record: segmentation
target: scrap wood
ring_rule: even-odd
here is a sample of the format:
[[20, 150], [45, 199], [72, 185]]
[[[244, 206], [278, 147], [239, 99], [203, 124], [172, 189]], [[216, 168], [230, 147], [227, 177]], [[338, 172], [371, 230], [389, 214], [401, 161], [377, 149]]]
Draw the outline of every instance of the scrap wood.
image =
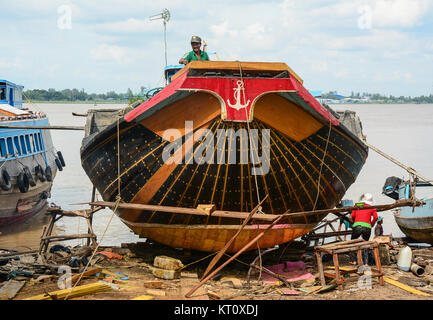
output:
[[[94, 269], [90, 269], [84, 272], [82, 275], [83, 278], [86, 277], [92, 276], [96, 274], [101, 272], [102, 270], [102, 268], [92, 268]], [[73, 284], [77, 282], [80, 278], [81, 274], [82, 273], [75, 275], [71, 277], [71, 284]]]
[[114, 272], [114, 273], [109, 271], [105, 269], [102, 269], [101, 272], [102, 273], [113, 277], [120, 280], [129, 280], [129, 276], [128, 278], [127, 276], [120, 273], [118, 273]]
[[426, 296], [430, 296], [430, 295], [426, 293], [399, 282], [388, 277], [383, 277], [384, 281], [395, 286], [412, 293], [419, 295]]
[[142, 295], [131, 299], [129, 300], [151, 300], [155, 297], [148, 295]]
[[59, 290], [53, 292], [49, 292], [24, 299], [25, 300], [45, 300], [64, 299], [67, 295], [69, 299], [70, 298], [91, 294], [99, 292], [102, 292], [113, 289], [110, 285], [104, 283], [96, 282], [89, 284], [85, 285], [77, 286], [75, 288]]
[[309, 294], [317, 292], [324, 287], [322, 286], [310, 286], [312, 287], [296, 288], [296, 290]]
[[299, 295], [299, 291], [291, 289], [281, 289], [275, 288], [275, 289], [279, 294], [284, 295]]
[[9, 299], [13, 299], [23, 287], [24, 286], [26, 282], [24, 281], [18, 281], [11, 279], [4, 285], [0, 289], [0, 298], [5, 297]]

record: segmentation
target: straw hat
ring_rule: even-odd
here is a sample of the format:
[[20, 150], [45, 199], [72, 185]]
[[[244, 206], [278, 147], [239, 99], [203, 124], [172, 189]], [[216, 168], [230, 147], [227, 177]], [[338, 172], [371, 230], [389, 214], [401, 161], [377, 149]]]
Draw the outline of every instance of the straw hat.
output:
[[364, 193], [366, 194], [362, 194], [360, 198], [360, 201], [370, 205], [374, 204], [373, 203], [373, 198], [372, 194], [368, 193]]

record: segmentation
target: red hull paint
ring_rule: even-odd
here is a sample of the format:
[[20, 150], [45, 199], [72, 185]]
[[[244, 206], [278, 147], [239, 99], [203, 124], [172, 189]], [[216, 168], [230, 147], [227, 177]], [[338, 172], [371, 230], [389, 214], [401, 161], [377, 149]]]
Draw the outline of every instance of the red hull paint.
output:
[[[140, 105], [132, 111], [125, 115], [125, 121], [130, 122], [140, 115], [154, 107], [177, 92], [182, 91], [205, 91], [217, 97], [221, 104], [221, 112], [223, 120], [236, 121], [243, 121], [252, 120], [251, 110], [254, 106], [255, 102], [264, 94], [274, 92], [288, 92], [296, 94], [301, 98], [307, 102], [310, 107], [334, 125], [338, 125], [339, 121], [325, 108], [293, 77], [281, 79], [270, 78], [266, 79], [255, 79], [247, 78], [243, 79], [243, 85], [244, 89], [242, 91], [240, 78], [217, 78], [195, 77], [187, 77], [187, 72], [171, 83], [154, 97]], [[238, 108], [230, 107], [237, 104]], [[237, 92], [241, 92], [237, 97]]]

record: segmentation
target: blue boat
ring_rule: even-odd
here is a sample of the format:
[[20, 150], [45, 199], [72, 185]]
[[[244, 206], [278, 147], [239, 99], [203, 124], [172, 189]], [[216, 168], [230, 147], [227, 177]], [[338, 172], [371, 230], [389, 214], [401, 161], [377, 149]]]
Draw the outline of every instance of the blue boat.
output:
[[[0, 227], [19, 223], [32, 216], [46, 209], [53, 181], [58, 170], [62, 171], [65, 164], [62, 154], [54, 148], [49, 130], [38, 129], [33, 127], [49, 126], [49, 120], [44, 113], [23, 108], [22, 99], [23, 86], [15, 84], [6, 80], [0, 80], [0, 126], [4, 126], [0, 130]], [[22, 126], [23, 129], [4, 128], [8, 126]]]
[[[433, 187], [432, 183], [422, 182], [415, 183], [411, 182], [415, 188], [415, 193], [416, 197], [425, 202], [425, 205], [413, 208], [411, 207], [402, 207], [394, 210], [394, 217], [397, 224], [401, 230], [406, 236], [419, 242], [433, 245]], [[410, 182], [396, 177], [388, 177], [383, 188], [383, 194], [384, 194], [395, 200], [406, 199], [412, 199], [412, 190]]]

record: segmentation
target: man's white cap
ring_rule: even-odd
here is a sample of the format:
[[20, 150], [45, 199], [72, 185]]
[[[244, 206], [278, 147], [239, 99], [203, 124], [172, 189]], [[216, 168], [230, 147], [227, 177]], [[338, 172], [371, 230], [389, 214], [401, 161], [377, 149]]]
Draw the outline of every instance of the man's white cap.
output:
[[360, 198], [360, 201], [370, 205], [374, 204], [373, 203], [373, 198], [372, 194], [368, 193], [364, 193], [366, 194], [362, 194]]

